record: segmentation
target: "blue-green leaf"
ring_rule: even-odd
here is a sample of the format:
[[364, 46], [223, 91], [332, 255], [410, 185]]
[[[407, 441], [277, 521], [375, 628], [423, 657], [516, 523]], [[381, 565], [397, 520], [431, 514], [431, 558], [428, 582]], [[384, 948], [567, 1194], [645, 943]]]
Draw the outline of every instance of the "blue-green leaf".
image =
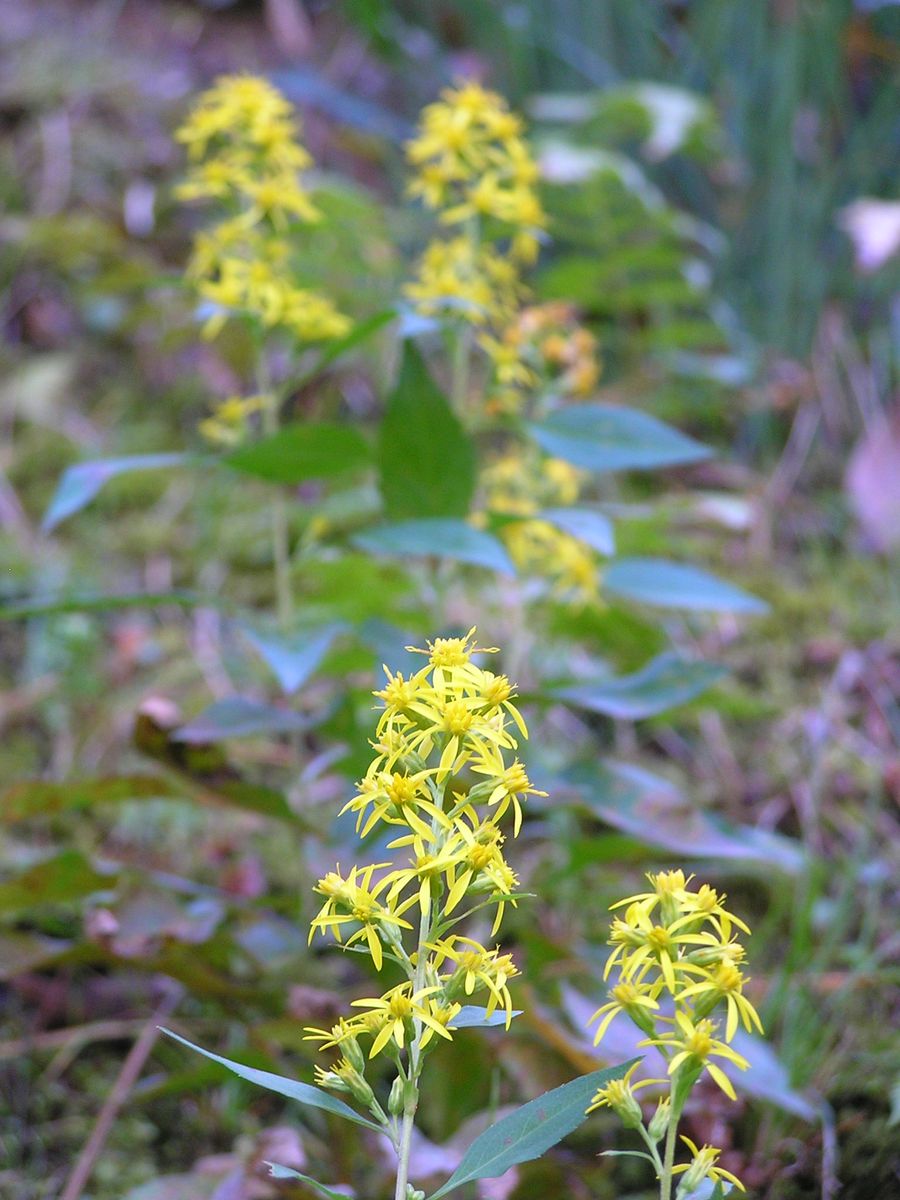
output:
[[431, 556], [447, 558], [511, 575], [515, 573], [513, 565], [502, 543], [489, 533], [472, 527], [463, 521], [447, 518], [418, 519], [377, 526], [358, 534], [352, 539], [355, 546], [371, 553], [404, 557]]
[[321, 1109], [381, 1133], [381, 1126], [357, 1113], [347, 1105], [324, 1090], [263, 1070], [253, 1068], [218, 1055], [194, 1044], [170, 1030], [163, 1028], [162, 1031], [182, 1044], [211, 1060], [225, 1067], [240, 1078], [303, 1104]]
[[606, 515], [596, 510], [581, 508], [553, 508], [543, 510], [538, 514], [539, 518], [548, 522], [605, 555], [615, 554], [615, 541], [613, 524]]
[[328, 1200], [348, 1200], [349, 1192], [335, 1190], [324, 1185], [314, 1179], [291, 1168], [266, 1161], [265, 1165], [268, 1166], [271, 1177], [278, 1179], [295, 1179], [303, 1182]]
[[233, 696], [216, 701], [187, 723], [179, 728], [172, 736], [174, 741], [195, 743], [212, 743], [231, 738], [306, 732], [315, 723], [311, 718], [291, 710], [274, 706], [245, 697]]
[[159, 469], [183, 465], [191, 461], [191, 456], [184, 453], [162, 453], [146, 455], [136, 455], [82, 462], [69, 467], [64, 472], [43, 518], [42, 527], [44, 531], [51, 531], [64, 520], [87, 505], [100, 491], [108, 481], [118, 475], [139, 470]]
[[721, 667], [707, 662], [683, 660], [673, 653], [663, 653], [635, 674], [620, 677], [588, 681], [547, 689], [546, 694], [579, 707], [614, 718], [635, 720], [650, 717], [693, 699], [717, 682], [727, 672]]
[[289, 634], [264, 633], [245, 623], [240, 626], [244, 634], [275, 674], [284, 692], [290, 695], [305, 683], [321, 664], [336, 638], [346, 626], [336, 623], [322, 628]]
[[618, 559], [604, 572], [603, 585], [609, 592], [658, 607], [679, 608], [701, 611], [764, 613], [768, 608], [764, 602], [731, 584], [697, 567], [662, 559], [634, 557]]
[[378, 453], [381, 491], [387, 516], [392, 519], [466, 516], [476, 483], [475, 448], [449, 403], [434, 381], [414, 344], [408, 340], [404, 345], [402, 365], [396, 387], [389, 398], [380, 433]]
[[270, 482], [294, 486], [307, 480], [329, 478], [366, 467], [370, 462], [370, 450], [362, 435], [351, 426], [327, 423], [294, 423], [271, 435], [233, 450], [222, 459], [226, 466]]
[[711, 452], [708, 448], [644, 412], [615, 405], [585, 404], [556, 410], [540, 424], [532, 423], [528, 427], [533, 437], [547, 453], [586, 469], [598, 472], [643, 468], [647, 469], [696, 462], [710, 457]]
[[[496, 1010], [488, 1016], [485, 1007], [469, 1005], [464, 1005], [450, 1023], [451, 1028], [473, 1028], [498, 1026], [506, 1024], [506, 1015], [505, 1011]], [[512, 1010], [513, 1018], [521, 1014], [522, 1010]]]
[[632, 1063], [628, 1062], [585, 1075], [532, 1100], [497, 1122], [471, 1144], [454, 1173], [429, 1199], [435, 1200], [462, 1185], [475, 1180], [500, 1176], [511, 1167], [538, 1157], [569, 1134], [585, 1120], [585, 1110], [597, 1089], [623, 1076]]

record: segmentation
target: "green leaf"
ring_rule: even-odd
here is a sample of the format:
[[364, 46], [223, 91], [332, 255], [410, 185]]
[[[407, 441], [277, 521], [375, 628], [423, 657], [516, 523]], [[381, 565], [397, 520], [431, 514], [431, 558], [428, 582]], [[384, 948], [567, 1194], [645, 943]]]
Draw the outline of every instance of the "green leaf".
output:
[[731, 584], [697, 567], [662, 559], [634, 557], [618, 559], [604, 572], [603, 581], [605, 589], [612, 593], [658, 607], [679, 608], [701, 611], [763, 613], [769, 609], [764, 602]]
[[369, 466], [370, 450], [361, 433], [346, 425], [323, 423], [317, 424], [297, 423], [285, 427], [276, 433], [240, 447], [223, 457], [222, 462], [233, 469], [273, 483], [293, 485], [312, 479], [330, 478]]
[[371, 553], [404, 557], [431, 556], [447, 558], [511, 575], [515, 573], [513, 565], [500, 541], [488, 533], [474, 528], [463, 521], [446, 518], [419, 519], [378, 526], [354, 536], [352, 544]]
[[76, 464], [65, 470], [42, 520], [42, 529], [48, 533], [67, 518], [87, 505], [100, 491], [108, 481], [118, 475], [139, 470], [158, 469], [183, 465], [191, 461], [193, 456], [183, 453], [162, 453], [158, 454], [125, 456], [109, 459], [93, 460]]
[[636, 720], [652, 716], [689, 701], [709, 688], [727, 673], [722, 667], [707, 662], [683, 660], [673, 653], [663, 653], [635, 674], [592, 682], [588, 681], [548, 689], [546, 694], [585, 709], [618, 719]]
[[543, 510], [536, 516], [540, 519], [548, 522], [604, 555], [611, 555], [615, 553], [615, 541], [613, 525], [610, 519], [604, 514], [596, 510], [580, 508], [553, 508]]
[[403, 359], [397, 384], [388, 401], [380, 433], [378, 453], [381, 491], [387, 515], [392, 519], [466, 516], [476, 484], [476, 463], [474, 446], [444, 395], [433, 381], [421, 356], [411, 341], [404, 343]]
[[337, 1191], [324, 1185], [313, 1179], [291, 1168], [285, 1167], [265, 1160], [265, 1165], [269, 1167], [270, 1176], [277, 1179], [295, 1179], [303, 1182], [329, 1200], [348, 1200], [349, 1193], [345, 1191]]
[[302, 686], [322, 663], [336, 638], [345, 628], [344, 624], [336, 623], [322, 628], [303, 631], [288, 635], [261, 632], [247, 624], [240, 625], [244, 634], [275, 674], [284, 692], [290, 694]]
[[463, 1184], [480, 1179], [497, 1177], [513, 1166], [536, 1158], [569, 1134], [585, 1120], [585, 1110], [596, 1091], [612, 1080], [621, 1078], [633, 1063], [627, 1062], [588, 1074], [539, 1096], [497, 1122], [471, 1144], [454, 1173], [429, 1199], [435, 1200]]
[[169, 781], [148, 775], [72, 779], [62, 783], [37, 780], [22, 781], [13, 785], [0, 794], [0, 824], [10, 824], [33, 817], [53, 815], [61, 812], [86, 809], [105, 803], [172, 796], [180, 794]]
[[303, 1104], [321, 1109], [378, 1132], [382, 1132], [381, 1126], [357, 1113], [346, 1104], [324, 1090], [263, 1070], [253, 1068], [218, 1055], [194, 1044], [170, 1030], [163, 1028], [162, 1032], [191, 1049], [228, 1069], [240, 1078]]
[[324, 368], [354, 349], [397, 318], [396, 310], [388, 309], [374, 315], [356, 324], [345, 337], [329, 343], [318, 360], [312, 372], [313, 376], [318, 375]]
[[[506, 1012], [497, 1010], [489, 1015], [484, 1007], [469, 1005], [464, 1005], [450, 1023], [451, 1028], [479, 1028], [506, 1025]], [[520, 1015], [523, 1010], [512, 1010], [512, 1017]]]
[[706, 447], [644, 412], [615, 405], [585, 404], [557, 410], [539, 424], [533, 423], [528, 426], [530, 433], [547, 453], [589, 470], [599, 472], [641, 468], [646, 469], [696, 462], [710, 457], [711, 451]]
[[88, 860], [78, 851], [68, 850], [35, 865], [19, 875], [0, 884], [0, 913], [9, 914], [27, 910], [40, 905], [65, 903], [81, 899], [96, 892], [115, 887], [116, 876], [98, 873]]
[[0, 620], [16, 620], [72, 612], [105, 611], [172, 605], [186, 608], [199, 607], [222, 608], [226, 606], [221, 597], [205, 597], [182, 591], [171, 592], [119, 594], [78, 593], [49, 597], [15, 601], [0, 605]]
[[[680, 857], [705, 858], [751, 863], [793, 875], [805, 868], [806, 860], [802, 847], [789, 838], [750, 826], [732, 825], [701, 809], [668, 780], [631, 764], [608, 761], [602, 764], [584, 764], [571, 768], [554, 783], [554, 800], [564, 804], [567, 790], [597, 816], [614, 829], [633, 836], [643, 843]], [[572, 846], [582, 862], [592, 861], [592, 838]]]
[[281, 708], [244, 697], [235, 696], [216, 701], [187, 723], [172, 733], [173, 740], [190, 743], [213, 743], [229, 738], [233, 738], [305, 732], [316, 723], [309, 717], [285, 708]]

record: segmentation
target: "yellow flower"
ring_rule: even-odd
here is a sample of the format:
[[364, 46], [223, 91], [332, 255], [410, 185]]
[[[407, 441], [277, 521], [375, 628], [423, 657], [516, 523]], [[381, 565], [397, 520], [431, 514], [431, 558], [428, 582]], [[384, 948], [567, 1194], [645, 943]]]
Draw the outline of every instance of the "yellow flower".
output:
[[215, 337], [231, 314], [252, 318], [268, 329], [282, 329], [303, 342], [343, 337], [351, 325], [326, 297], [298, 285], [293, 277], [292, 244], [284, 240], [293, 223], [311, 224], [321, 217], [297, 176], [312, 160], [298, 141], [292, 105], [267, 81], [250, 76], [224, 76], [201, 96], [175, 136], [186, 145], [192, 165], [186, 180], [176, 191], [181, 198], [216, 201], [228, 214], [211, 230], [198, 233], [187, 272], [202, 299], [217, 308], [204, 326], [204, 337]]
[[438, 986], [434, 985], [413, 991], [411, 983], [403, 983], [388, 991], [383, 997], [371, 999], [367, 998], [352, 1001], [350, 1006], [367, 1008], [382, 1022], [382, 1026], [374, 1040], [368, 1057], [373, 1058], [392, 1041], [402, 1050], [413, 1032], [413, 1021], [418, 1020], [434, 1033], [447, 1040], [453, 1040], [447, 1028], [447, 1022], [436, 1019], [430, 1007], [422, 1002], [439, 990]]
[[[419, 814], [425, 813], [430, 821], [450, 827], [449, 818], [434, 802], [427, 780], [435, 774], [435, 769], [422, 770], [411, 775], [398, 771], [387, 771], [371, 769], [358, 786], [358, 795], [344, 806], [341, 812], [358, 812], [357, 829], [364, 838], [379, 821], [394, 825], [406, 825], [421, 835], [427, 837], [431, 827]], [[363, 825], [363, 814], [371, 804], [372, 811]]]
[[478, 244], [470, 237], [463, 235], [446, 241], [431, 241], [419, 261], [414, 280], [405, 286], [404, 292], [415, 304], [419, 312], [426, 316], [454, 315], [472, 325], [483, 326], [493, 322], [503, 322], [512, 316], [524, 292], [518, 273], [513, 263], [488, 246]]
[[678, 919], [668, 925], [655, 924], [640, 902], [632, 902], [627, 909], [624, 920], [616, 919], [613, 924], [609, 940], [614, 949], [607, 961], [604, 974], [607, 979], [613, 966], [619, 964], [623, 979], [631, 981], [637, 974], [639, 981], [653, 965], [658, 966], [670, 992], [674, 994], [678, 989], [675, 973], [685, 969], [679, 952], [686, 946], [716, 947], [719, 940], [711, 933], [697, 933], [688, 931], [693, 923], [690, 915]]
[[691, 1163], [678, 1165], [673, 1168], [673, 1174], [684, 1173], [684, 1178], [678, 1193], [679, 1200], [687, 1200], [706, 1178], [716, 1182], [725, 1179], [742, 1191], [746, 1190], [740, 1180], [733, 1173], [715, 1165], [722, 1151], [712, 1146], [705, 1144], [700, 1148], [690, 1139], [682, 1135], [681, 1139], [688, 1147], [694, 1156]]
[[655, 1045], [667, 1053], [675, 1052], [668, 1064], [668, 1074], [672, 1075], [681, 1069], [688, 1075], [698, 1076], [705, 1068], [719, 1086], [732, 1100], [736, 1099], [734, 1089], [728, 1077], [717, 1064], [710, 1061], [713, 1056], [733, 1062], [739, 1069], [747, 1069], [750, 1063], [724, 1042], [715, 1037], [717, 1026], [706, 1018], [694, 1023], [684, 1012], [676, 1010], [674, 1021], [678, 1030], [661, 1036], [644, 1040], [639, 1045]]
[[642, 1124], [643, 1116], [634, 1094], [639, 1088], [661, 1085], [664, 1081], [657, 1079], [647, 1079], [631, 1084], [632, 1077], [641, 1064], [636, 1062], [626, 1073], [622, 1079], [614, 1080], [597, 1090], [586, 1110], [588, 1114], [603, 1106], [611, 1108], [620, 1118], [626, 1128], [637, 1128]]
[[509, 954], [500, 954], [499, 948], [490, 951], [471, 938], [454, 935], [428, 947], [435, 952], [434, 966], [438, 970], [446, 959], [456, 963], [456, 970], [452, 975], [444, 976], [446, 994], [451, 998], [460, 995], [471, 996], [478, 987], [487, 987], [489, 994], [486, 1012], [489, 1017], [499, 1005], [506, 1012], [506, 1028], [512, 1020], [512, 1003], [507, 981], [519, 974]]
[[[339, 943], [348, 947], [360, 940], [365, 939], [376, 969], [381, 970], [383, 961], [382, 936], [390, 941], [399, 928], [413, 928], [400, 916], [415, 900], [398, 905], [389, 896], [384, 904], [377, 899], [387, 886], [386, 877], [372, 887], [373, 872], [390, 864], [380, 863], [361, 869], [354, 866], [346, 879], [341, 876], [339, 868], [323, 877], [313, 890], [326, 897], [326, 901], [312, 922], [309, 937], [310, 943], [316, 931], [330, 931]], [[343, 925], [357, 924], [361, 927], [344, 942], [342, 935]]]
[[510, 112], [504, 98], [471, 82], [443, 90], [440, 100], [423, 109], [417, 135], [407, 146], [407, 155], [417, 173], [408, 190], [431, 208], [441, 210], [441, 220], [448, 224], [460, 224], [475, 216], [491, 218], [514, 228], [520, 240], [513, 245], [516, 253], [526, 259], [533, 253], [538, 234], [547, 223], [534, 186], [539, 172], [522, 135], [522, 121]]
[[641, 1028], [646, 1032], [653, 1032], [653, 1022], [650, 1013], [660, 1010], [656, 999], [661, 988], [660, 983], [652, 984], [622, 982], [609, 989], [609, 995], [613, 998], [597, 1009], [587, 1023], [591, 1024], [599, 1018], [603, 1017], [595, 1035], [594, 1044], [598, 1045], [613, 1019], [620, 1013], [624, 1012]]
[[249, 430], [249, 417], [265, 409], [272, 401], [272, 397], [264, 394], [247, 397], [234, 396], [218, 403], [215, 407], [212, 415], [199, 423], [198, 428], [201, 434], [209, 441], [229, 447], [237, 445], [245, 439]]
[[749, 1032], [754, 1026], [761, 1035], [763, 1027], [756, 1009], [743, 994], [743, 987], [746, 979], [731, 960], [725, 959], [711, 969], [698, 967], [688, 963], [684, 964], [684, 970], [701, 976], [698, 982], [690, 984], [675, 997], [677, 1003], [682, 1003], [687, 999], [692, 999], [696, 1015], [705, 1016], [720, 1002], [724, 1000], [727, 1008], [726, 1039], [732, 1042], [740, 1021]]

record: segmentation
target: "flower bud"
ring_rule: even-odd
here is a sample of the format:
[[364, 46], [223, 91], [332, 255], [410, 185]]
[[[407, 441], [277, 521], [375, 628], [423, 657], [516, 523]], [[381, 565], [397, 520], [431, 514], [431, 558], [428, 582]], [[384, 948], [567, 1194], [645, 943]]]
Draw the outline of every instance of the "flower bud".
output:
[[425, 1192], [414, 1188], [411, 1184], [407, 1184], [406, 1200], [425, 1200]]
[[350, 1036], [343, 1039], [341, 1043], [341, 1049], [348, 1062], [357, 1072], [362, 1073], [365, 1071], [365, 1059], [361, 1049], [355, 1037]]
[[648, 1132], [650, 1136], [655, 1142], [659, 1142], [665, 1135], [668, 1129], [670, 1114], [670, 1101], [667, 1097], [659, 1101], [656, 1111], [650, 1121], [648, 1127]]
[[404, 1080], [402, 1076], [398, 1075], [394, 1080], [391, 1089], [388, 1101], [388, 1110], [391, 1115], [396, 1116], [402, 1116], [405, 1105], [405, 1093]]

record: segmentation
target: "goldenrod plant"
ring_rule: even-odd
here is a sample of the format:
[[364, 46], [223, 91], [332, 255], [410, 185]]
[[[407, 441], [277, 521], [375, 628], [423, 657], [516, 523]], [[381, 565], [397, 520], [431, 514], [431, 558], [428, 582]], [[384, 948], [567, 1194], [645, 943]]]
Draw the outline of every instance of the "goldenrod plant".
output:
[[[710, 1145], [698, 1146], [686, 1136], [681, 1138], [690, 1153], [690, 1160], [676, 1164], [679, 1121], [694, 1087], [706, 1073], [732, 1101], [737, 1097], [722, 1062], [744, 1071], [750, 1064], [730, 1045], [740, 1026], [763, 1033], [759, 1015], [745, 994], [744, 949], [735, 932], [750, 933], [745, 923], [725, 908], [726, 898], [706, 883], [694, 889], [682, 870], [671, 870], [649, 875], [650, 890], [621, 900], [611, 907], [626, 911], [612, 923], [609, 942], [613, 949], [606, 963], [604, 978], [616, 977], [607, 1001], [597, 1009], [590, 1022], [599, 1021], [594, 1043], [599, 1045], [613, 1020], [624, 1014], [644, 1036], [639, 1046], [655, 1047], [667, 1062], [667, 1079], [645, 1078], [633, 1081], [640, 1064], [634, 1064], [622, 1078], [601, 1086], [593, 1097], [587, 1112], [606, 1106], [616, 1113], [626, 1128], [638, 1132], [647, 1152], [632, 1152], [651, 1161], [659, 1181], [659, 1200], [670, 1200], [677, 1180], [676, 1200], [690, 1200], [707, 1180], [721, 1192], [723, 1183], [745, 1190], [736, 1175], [717, 1164], [722, 1150]], [[667, 1089], [647, 1121], [636, 1095], [641, 1088]]]
[[[488, 916], [490, 940], [498, 934], [506, 907], [518, 904], [517, 877], [503, 855], [505, 839], [519, 834], [528, 797], [547, 795], [532, 784], [517, 752], [528, 731], [509, 678], [475, 664], [474, 627], [463, 637], [437, 638], [424, 649], [407, 648], [426, 657], [425, 665], [407, 677], [385, 668], [387, 682], [375, 695], [384, 705], [375, 730], [373, 761], [342, 811], [354, 813], [359, 836], [387, 838], [386, 849], [403, 852], [405, 866], [386, 861], [327, 872], [314, 889], [324, 901], [311, 923], [310, 937], [328, 933], [341, 948], [368, 956], [376, 972], [402, 977], [379, 996], [362, 996], [349, 1003], [354, 1011], [329, 1028], [307, 1028], [306, 1038], [337, 1054], [337, 1061], [315, 1070], [317, 1089], [247, 1068], [202, 1051], [242, 1076], [387, 1134], [397, 1156], [395, 1200], [425, 1200], [409, 1180], [411, 1146], [423, 1072], [429, 1055], [460, 1027], [511, 1023], [514, 1013], [510, 984], [518, 974], [512, 955], [457, 930], [472, 918]], [[626, 1066], [596, 1072], [546, 1094], [501, 1121], [473, 1143], [456, 1172], [431, 1200], [473, 1179], [500, 1174], [514, 1164], [537, 1156], [578, 1125], [591, 1092], [621, 1075]], [[369, 1115], [361, 1119], [331, 1092], [347, 1097]], [[394, 1078], [378, 1093], [385, 1064]], [[275, 1174], [307, 1178], [275, 1164]], [[326, 1196], [338, 1193], [306, 1179]]]

